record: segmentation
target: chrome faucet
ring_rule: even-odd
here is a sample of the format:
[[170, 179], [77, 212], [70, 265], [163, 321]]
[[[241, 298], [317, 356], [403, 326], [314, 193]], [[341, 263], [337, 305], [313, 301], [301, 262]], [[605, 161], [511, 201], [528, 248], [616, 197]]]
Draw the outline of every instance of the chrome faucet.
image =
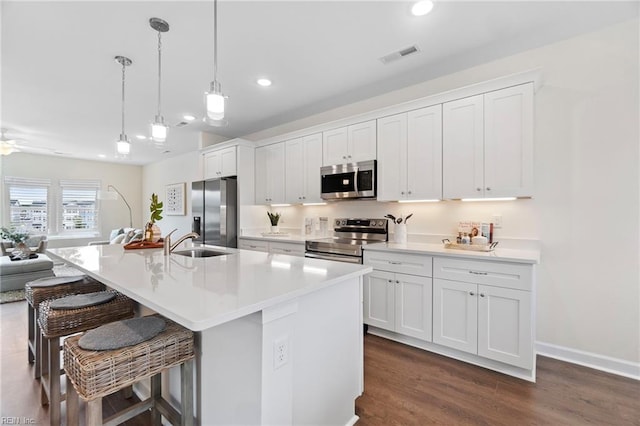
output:
[[172, 243], [171, 236], [177, 229], [177, 227], [164, 237], [164, 255], [168, 255], [175, 250], [177, 246], [187, 239], [191, 238], [193, 239], [201, 237], [197, 232], [191, 232], [182, 236], [174, 243]]

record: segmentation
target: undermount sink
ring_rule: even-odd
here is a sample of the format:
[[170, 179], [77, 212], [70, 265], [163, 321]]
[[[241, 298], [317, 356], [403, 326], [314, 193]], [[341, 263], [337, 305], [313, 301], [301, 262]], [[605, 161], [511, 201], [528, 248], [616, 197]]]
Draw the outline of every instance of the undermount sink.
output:
[[191, 248], [193, 249], [176, 250], [171, 253], [175, 254], [188, 257], [199, 258], [207, 257], [222, 256], [230, 253], [217, 251], [209, 249], [199, 248]]

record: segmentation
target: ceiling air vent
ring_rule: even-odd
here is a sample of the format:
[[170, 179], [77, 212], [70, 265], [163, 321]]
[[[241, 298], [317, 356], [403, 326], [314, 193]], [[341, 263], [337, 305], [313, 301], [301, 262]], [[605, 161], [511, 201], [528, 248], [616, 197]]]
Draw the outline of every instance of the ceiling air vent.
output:
[[379, 58], [383, 64], [387, 64], [393, 62], [402, 58], [419, 52], [419, 48], [415, 45], [414, 45], [390, 54]]

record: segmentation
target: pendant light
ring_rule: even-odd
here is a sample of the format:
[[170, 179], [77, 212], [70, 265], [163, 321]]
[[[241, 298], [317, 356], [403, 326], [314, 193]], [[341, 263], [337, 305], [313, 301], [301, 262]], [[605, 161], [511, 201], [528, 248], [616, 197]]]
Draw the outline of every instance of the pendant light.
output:
[[125, 68], [131, 65], [132, 61], [128, 58], [123, 56], [116, 56], [114, 60], [122, 66], [122, 84], [121, 99], [122, 97], [121, 109], [122, 113], [121, 118], [122, 127], [121, 128], [121, 133], [119, 138], [116, 142], [116, 151], [118, 156], [122, 157], [126, 157], [130, 152], [130, 142], [125, 132]]
[[217, 19], [217, 0], [214, 0], [214, 78], [210, 85], [210, 91], [205, 93], [206, 115], [204, 121], [213, 126], [220, 126], [225, 124], [224, 118], [225, 112], [225, 97], [222, 93], [221, 85], [217, 78], [217, 34], [218, 30]]
[[151, 138], [157, 145], [161, 145], [166, 141], [168, 130], [168, 126], [164, 124], [164, 119], [161, 113], [161, 62], [162, 54], [161, 33], [169, 31], [169, 24], [165, 21], [159, 18], [150, 18], [149, 23], [152, 28], [158, 32], [158, 97], [157, 114], [154, 121], [150, 126]]

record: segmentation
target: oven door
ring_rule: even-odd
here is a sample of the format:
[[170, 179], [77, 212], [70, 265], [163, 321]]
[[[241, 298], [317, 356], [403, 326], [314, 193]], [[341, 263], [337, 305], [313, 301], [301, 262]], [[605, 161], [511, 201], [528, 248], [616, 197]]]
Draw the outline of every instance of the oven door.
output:
[[358, 264], [362, 264], [362, 258], [355, 256], [349, 256], [333, 254], [326, 253], [310, 252], [306, 252], [304, 257], [324, 260], [328, 260]]

